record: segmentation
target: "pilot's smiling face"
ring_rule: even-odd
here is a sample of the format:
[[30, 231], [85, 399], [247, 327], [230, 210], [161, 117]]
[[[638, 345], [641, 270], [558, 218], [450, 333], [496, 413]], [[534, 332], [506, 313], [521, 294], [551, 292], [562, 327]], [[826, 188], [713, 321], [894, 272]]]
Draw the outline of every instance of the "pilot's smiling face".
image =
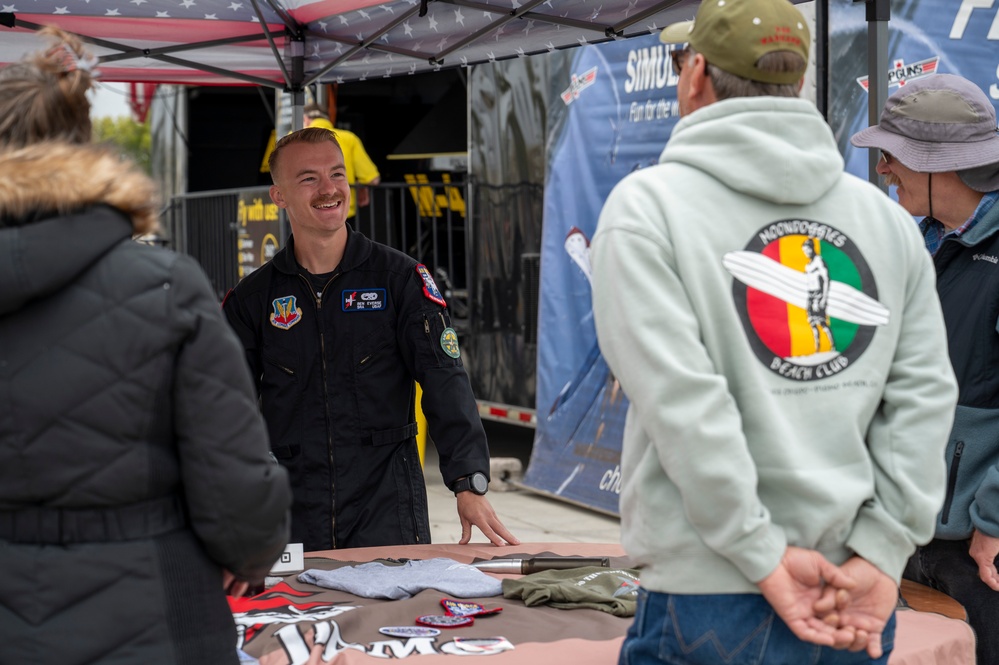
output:
[[342, 151], [331, 140], [318, 143], [295, 143], [285, 146], [282, 150], [274, 177], [275, 182], [270, 191], [272, 199], [278, 206], [287, 210], [293, 232], [298, 238], [304, 235], [325, 236], [339, 232], [345, 225], [349, 207], [350, 193]]

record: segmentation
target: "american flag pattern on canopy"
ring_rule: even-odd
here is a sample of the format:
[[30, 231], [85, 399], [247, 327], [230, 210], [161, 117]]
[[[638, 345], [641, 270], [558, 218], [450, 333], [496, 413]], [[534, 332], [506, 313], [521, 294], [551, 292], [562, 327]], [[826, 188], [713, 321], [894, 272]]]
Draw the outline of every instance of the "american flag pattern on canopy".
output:
[[518, 57], [655, 32], [668, 23], [693, 17], [697, 0], [75, 0], [0, 0], [0, 67], [43, 45], [34, 33], [39, 26], [53, 24], [84, 37], [99, 58], [102, 80], [213, 85], [257, 84], [286, 89], [299, 89], [310, 84], [370, 80]]

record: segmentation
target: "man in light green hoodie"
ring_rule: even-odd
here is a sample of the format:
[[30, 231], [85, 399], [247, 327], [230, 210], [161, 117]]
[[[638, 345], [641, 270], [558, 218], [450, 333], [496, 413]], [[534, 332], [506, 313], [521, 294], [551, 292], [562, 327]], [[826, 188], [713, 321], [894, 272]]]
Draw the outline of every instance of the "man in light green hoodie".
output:
[[[910, 216], [875, 187], [846, 173], [831, 130], [811, 102], [798, 98], [810, 41], [806, 20], [787, 0], [704, 0], [694, 22], [664, 29], [663, 42], [690, 44], [673, 54], [681, 118], [656, 166], [632, 173], [616, 186], [605, 203], [591, 247], [595, 320], [601, 351], [631, 402], [623, 442], [622, 545], [643, 569], [637, 617], [622, 647], [621, 663], [885, 663], [892, 645], [898, 580], [915, 547], [930, 540], [945, 488], [944, 452], [957, 395], [932, 268]], [[817, 292], [805, 243], [822, 262], [822, 309], [809, 302]], [[828, 328], [816, 340], [813, 325]]]

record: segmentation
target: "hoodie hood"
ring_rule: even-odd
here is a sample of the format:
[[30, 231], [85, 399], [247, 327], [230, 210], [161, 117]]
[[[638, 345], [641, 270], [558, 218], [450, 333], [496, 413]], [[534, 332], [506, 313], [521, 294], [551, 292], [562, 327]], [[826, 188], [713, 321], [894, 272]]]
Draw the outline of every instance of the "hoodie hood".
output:
[[74, 280], [114, 246], [137, 232], [146, 232], [154, 226], [157, 203], [154, 183], [106, 148], [58, 143], [42, 143], [24, 148], [0, 153], [0, 315], [16, 311], [33, 300], [44, 297]]
[[[678, 122], [660, 158], [660, 163], [677, 162], [704, 171], [733, 190], [775, 204], [808, 205], [822, 197], [841, 177], [844, 165], [831, 129], [809, 100], [771, 97], [724, 99], [697, 110]], [[798, 115], [789, 123], [788, 114]]]

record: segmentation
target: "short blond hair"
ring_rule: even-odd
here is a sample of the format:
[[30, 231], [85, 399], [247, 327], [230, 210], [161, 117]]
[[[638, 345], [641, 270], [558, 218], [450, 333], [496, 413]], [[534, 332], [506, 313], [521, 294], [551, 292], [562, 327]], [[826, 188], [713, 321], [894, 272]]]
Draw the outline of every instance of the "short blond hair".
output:
[[56, 43], [45, 51], [27, 55], [18, 62], [0, 69], [0, 147], [20, 147], [46, 140], [61, 140], [77, 144], [90, 143], [92, 131], [87, 93], [95, 84], [92, 68], [97, 60], [84, 49], [81, 38], [49, 25], [38, 33]]
[[273, 181], [275, 178], [275, 174], [280, 154], [284, 148], [290, 145], [299, 143], [320, 144], [324, 142], [330, 142], [336, 146], [342, 153], [342, 148], [337, 140], [334, 132], [324, 128], [310, 127], [293, 132], [280, 139], [276, 144], [268, 159], [268, 167]]

